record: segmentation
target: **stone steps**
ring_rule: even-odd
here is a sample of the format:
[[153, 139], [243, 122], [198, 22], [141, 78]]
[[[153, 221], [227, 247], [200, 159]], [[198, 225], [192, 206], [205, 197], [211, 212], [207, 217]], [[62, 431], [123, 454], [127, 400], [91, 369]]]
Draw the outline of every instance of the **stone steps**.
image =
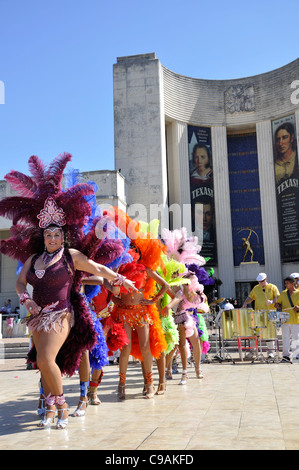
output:
[[20, 339], [20, 342], [14, 342], [10, 343], [6, 342], [4, 344], [4, 358], [7, 359], [26, 358], [27, 356], [28, 350], [29, 348], [28, 341], [26, 341], [22, 342]]

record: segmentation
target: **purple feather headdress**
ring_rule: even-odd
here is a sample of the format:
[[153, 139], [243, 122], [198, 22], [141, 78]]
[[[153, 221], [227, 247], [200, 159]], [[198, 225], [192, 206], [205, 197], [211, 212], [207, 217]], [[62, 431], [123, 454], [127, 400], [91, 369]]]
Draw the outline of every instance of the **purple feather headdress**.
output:
[[72, 158], [68, 152], [58, 156], [47, 168], [37, 156], [30, 156], [29, 161], [29, 168], [31, 176], [13, 170], [5, 176], [6, 180], [19, 195], [4, 198], [0, 202], [0, 215], [12, 219], [11, 236], [8, 240], [1, 240], [0, 252], [24, 263], [28, 256], [41, 250], [43, 245], [41, 227], [45, 227], [48, 223], [55, 223], [59, 225], [64, 225], [64, 230], [72, 246], [78, 249], [83, 236], [83, 228], [91, 213], [91, 209], [85, 197], [94, 194], [94, 188], [86, 183], [79, 183], [65, 190], [62, 187], [63, 173], [67, 164]]
[[191, 272], [195, 274], [197, 278], [199, 283], [203, 285], [213, 285], [215, 282], [213, 278], [214, 277], [209, 276], [208, 272], [202, 267], [200, 267], [196, 264], [189, 264], [188, 266], [187, 264], [187, 269]]

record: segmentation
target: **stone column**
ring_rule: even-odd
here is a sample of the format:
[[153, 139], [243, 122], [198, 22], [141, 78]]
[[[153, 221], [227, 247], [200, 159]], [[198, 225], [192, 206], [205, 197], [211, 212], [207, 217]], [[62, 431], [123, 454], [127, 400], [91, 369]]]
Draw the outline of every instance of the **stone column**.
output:
[[213, 170], [213, 177], [215, 201], [216, 234], [217, 238], [218, 266], [218, 277], [224, 283], [220, 287], [220, 295], [227, 297], [235, 297], [234, 268], [232, 233], [231, 223], [230, 200], [229, 177], [226, 126], [214, 126], [212, 129], [212, 148]]
[[265, 262], [265, 272], [267, 273], [269, 282], [276, 284], [280, 290], [282, 273], [281, 266], [278, 223], [276, 199], [273, 151], [271, 120], [256, 123], [256, 127], [258, 158], [261, 207], [263, 234]]
[[169, 194], [169, 210], [171, 214], [172, 224], [172, 229], [178, 229], [184, 226], [190, 235], [192, 231], [190, 194], [190, 189], [189, 166], [188, 161], [189, 157], [188, 152], [188, 145], [187, 124], [176, 121], [167, 125], [168, 164]]
[[118, 58], [114, 68], [114, 104], [115, 168], [123, 174], [128, 184], [127, 205], [141, 205], [147, 213], [147, 222], [155, 214], [150, 209], [160, 206], [161, 218], [168, 222], [167, 203], [167, 180], [166, 157], [163, 76], [161, 63], [154, 54], [141, 55]]

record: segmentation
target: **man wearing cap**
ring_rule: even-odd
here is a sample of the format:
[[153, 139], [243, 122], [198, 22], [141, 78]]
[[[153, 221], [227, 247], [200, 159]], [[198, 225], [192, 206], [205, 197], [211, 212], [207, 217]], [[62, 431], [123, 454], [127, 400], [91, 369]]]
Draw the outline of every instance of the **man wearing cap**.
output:
[[286, 289], [282, 291], [277, 300], [275, 307], [289, 314], [289, 320], [281, 325], [283, 345], [283, 357], [281, 362], [290, 362], [290, 355], [291, 337], [292, 339], [292, 347], [293, 357], [298, 358], [299, 354], [299, 289], [296, 288], [296, 282], [294, 277], [289, 276], [284, 280]]
[[279, 290], [274, 284], [268, 283], [267, 278], [267, 273], [259, 273], [256, 279], [258, 283], [251, 291], [249, 295], [244, 302], [242, 308], [246, 308], [247, 305], [253, 301], [255, 302], [254, 307], [255, 310], [266, 310], [273, 309], [273, 303], [275, 303], [279, 294]]
[[[259, 273], [256, 279], [258, 283], [251, 291], [249, 295], [245, 300], [243, 304], [242, 308], [246, 308], [247, 304], [248, 304], [254, 301], [254, 310], [269, 310], [274, 309], [274, 304], [277, 300], [279, 293], [279, 289], [273, 284], [267, 282], [267, 273]], [[268, 315], [264, 315], [264, 325], [267, 329], [268, 337], [272, 338], [276, 338], [276, 333], [274, 324], [268, 320]], [[275, 349], [275, 345], [274, 341], [266, 341], [267, 345], [269, 359], [270, 358], [274, 357], [272, 350]]]
[[293, 273], [289, 275], [291, 276], [289, 277], [291, 277], [295, 279], [295, 283], [297, 290], [299, 287], [299, 273]]

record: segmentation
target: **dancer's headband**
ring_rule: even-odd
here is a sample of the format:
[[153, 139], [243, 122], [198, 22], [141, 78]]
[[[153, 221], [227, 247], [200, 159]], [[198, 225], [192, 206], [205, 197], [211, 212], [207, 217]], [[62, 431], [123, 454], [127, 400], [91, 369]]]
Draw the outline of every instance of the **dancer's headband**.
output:
[[39, 227], [44, 228], [48, 227], [49, 225], [54, 224], [60, 227], [66, 224], [65, 215], [63, 209], [58, 207], [54, 199], [50, 195], [46, 200], [43, 208], [37, 216], [39, 220]]

